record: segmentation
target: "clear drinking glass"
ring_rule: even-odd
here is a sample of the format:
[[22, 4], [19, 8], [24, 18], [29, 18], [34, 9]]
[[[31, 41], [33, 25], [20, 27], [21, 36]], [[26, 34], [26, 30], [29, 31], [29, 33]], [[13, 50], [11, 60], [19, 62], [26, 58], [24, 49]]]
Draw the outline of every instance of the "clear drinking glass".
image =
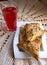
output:
[[3, 7], [1, 7], [4, 19], [7, 26], [7, 29], [10, 31], [16, 31], [17, 25], [17, 7], [12, 5], [6, 6], [6, 5]]

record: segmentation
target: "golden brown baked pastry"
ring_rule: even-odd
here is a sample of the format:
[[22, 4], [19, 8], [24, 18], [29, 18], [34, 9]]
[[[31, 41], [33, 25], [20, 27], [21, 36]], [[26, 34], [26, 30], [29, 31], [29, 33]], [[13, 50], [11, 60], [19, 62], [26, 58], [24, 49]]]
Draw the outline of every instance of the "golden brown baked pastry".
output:
[[[26, 40], [25, 28], [26, 27], [20, 27], [20, 31], [19, 38], [19, 42], [22, 42]], [[23, 50], [18, 47], [20, 51], [24, 51]]]
[[36, 39], [34, 38], [41, 36], [45, 31], [41, 29], [39, 24], [37, 23], [30, 23], [32, 24], [27, 24], [25, 25], [26, 31], [27, 40], [30, 41], [32, 41]]
[[41, 40], [42, 39], [38, 38], [37, 39], [31, 42], [28, 41], [24, 42], [25, 41], [18, 43], [18, 47], [21, 49], [23, 50], [21, 51], [24, 51], [29, 54], [34, 56], [38, 61], [39, 59], [39, 54], [41, 42]]
[[39, 60], [39, 56], [40, 46], [42, 42], [41, 40], [41, 36], [44, 32], [45, 31], [41, 29], [39, 24], [37, 23], [30, 23], [32, 24], [27, 24], [23, 27], [20, 28], [19, 41], [19, 43], [17, 45], [19, 49], [20, 50], [28, 53], [28, 54], [32, 55], [38, 60]]

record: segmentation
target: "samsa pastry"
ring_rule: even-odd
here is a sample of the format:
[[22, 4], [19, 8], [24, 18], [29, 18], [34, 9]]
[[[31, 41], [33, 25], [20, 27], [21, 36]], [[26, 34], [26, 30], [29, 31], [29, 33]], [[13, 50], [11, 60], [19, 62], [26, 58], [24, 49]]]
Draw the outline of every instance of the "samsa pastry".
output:
[[36, 40], [35, 39], [35, 38], [41, 36], [43, 33], [44, 35], [45, 30], [43, 30], [41, 29], [39, 24], [37, 23], [30, 23], [32, 24], [27, 24], [25, 25], [26, 31], [27, 40], [30, 41]]
[[34, 56], [38, 61], [39, 59], [39, 55], [40, 47], [41, 43], [42, 43], [40, 38], [37, 38], [37, 39], [31, 42], [27, 41], [24, 42], [24, 41], [17, 44], [18, 47], [27, 53]]
[[17, 45], [19, 49], [19, 50], [23, 52], [23, 51], [33, 56], [38, 60], [39, 60], [39, 53], [42, 42], [41, 36], [43, 35], [45, 31], [41, 29], [39, 24], [37, 23], [32, 23], [28, 24], [24, 25], [26, 26], [20, 27], [19, 39], [19, 43]]

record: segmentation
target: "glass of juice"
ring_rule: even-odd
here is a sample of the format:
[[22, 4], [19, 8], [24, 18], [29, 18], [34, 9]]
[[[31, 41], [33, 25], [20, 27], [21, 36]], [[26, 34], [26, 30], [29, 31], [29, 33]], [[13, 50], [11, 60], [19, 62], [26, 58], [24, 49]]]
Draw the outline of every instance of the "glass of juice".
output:
[[7, 27], [8, 30], [11, 31], [16, 31], [17, 25], [17, 8], [14, 6], [7, 6], [9, 7], [4, 7], [2, 10], [4, 19], [6, 23]]

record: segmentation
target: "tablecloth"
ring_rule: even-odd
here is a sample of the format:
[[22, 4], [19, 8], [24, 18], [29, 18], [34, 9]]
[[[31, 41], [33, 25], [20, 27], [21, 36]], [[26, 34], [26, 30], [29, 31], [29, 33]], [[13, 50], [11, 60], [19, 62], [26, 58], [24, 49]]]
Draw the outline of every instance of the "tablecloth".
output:
[[[15, 32], [4, 32], [4, 29], [3, 28], [5, 28], [5, 23], [2, 15], [2, 12], [1, 12], [1, 5], [0, 5], [0, 65], [47, 65], [47, 59], [40, 59], [40, 61], [38, 61], [32, 57], [31, 59], [16, 59], [14, 58], [14, 53], [13, 53], [13, 39], [14, 39]], [[31, 22], [32, 20], [33, 22], [41, 22], [45, 29], [46, 30], [46, 41], [47, 41], [47, 7], [41, 2], [37, 0], [13, 0], [13, 2], [11, 2], [11, 4], [16, 5], [18, 7], [18, 17], [17, 17], [17, 20], [18, 22], [24, 21], [25, 22], [25, 21]], [[2, 3], [6, 4], [7, 5], [10, 4], [10, 2], [9, 1], [3, 1]], [[1, 28], [1, 24], [3, 28]], [[4, 26], [4, 27], [3, 26]]]

